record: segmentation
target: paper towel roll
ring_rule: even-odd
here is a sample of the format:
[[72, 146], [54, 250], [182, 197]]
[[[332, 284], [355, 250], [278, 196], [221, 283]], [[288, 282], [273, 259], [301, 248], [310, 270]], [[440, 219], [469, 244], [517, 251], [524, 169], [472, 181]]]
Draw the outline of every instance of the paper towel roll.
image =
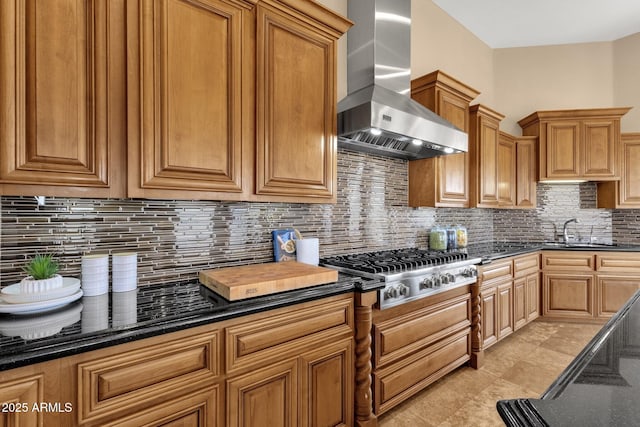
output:
[[317, 266], [319, 262], [319, 238], [305, 238], [304, 239], [296, 240], [297, 261], [303, 263]]

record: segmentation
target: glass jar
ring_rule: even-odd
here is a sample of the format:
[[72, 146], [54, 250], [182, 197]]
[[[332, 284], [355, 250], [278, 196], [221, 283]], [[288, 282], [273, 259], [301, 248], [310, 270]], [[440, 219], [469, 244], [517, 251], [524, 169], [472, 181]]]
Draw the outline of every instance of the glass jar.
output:
[[454, 250], [458, 248], [457, 239], [457, 230], [455, 227], [451, 226], [446, 229], [447, 235], [447, 250]]
[[464, 248], [467, 246], [468, 242], [467, 231], [466, 227], [465, 227], [461, 225], [457, 225], [456, 227], [457, 247], [460, 248]]
[[429, 236], [429, 249], [436, 251], [445, 251], [447, 248], [447, 234], [446, 229], [436, 226], [431, 229]]

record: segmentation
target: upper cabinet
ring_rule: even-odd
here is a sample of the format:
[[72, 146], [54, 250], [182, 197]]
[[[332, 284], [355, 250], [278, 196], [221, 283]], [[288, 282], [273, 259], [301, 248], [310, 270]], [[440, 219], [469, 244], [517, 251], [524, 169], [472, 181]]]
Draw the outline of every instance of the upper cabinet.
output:
[[516, 152], [515, 171], [516, 169], [515, 208], [536, 208], [537, 172], [537, 152], [538, 138], [533, 136], [521, 136], [519, 137], [514, 137]]
[[0, 65], [2, 98], [0, 102], [0, 191], [4, 194], [268, 201], [333, 202], [336, 197], [336, 41], [352, 23], [315, 2], [306, 0], [108, 0], [26, 0], [0, 2]]
[[242, 57], [245, 46], [251, 35], [250, 19], [252, 2], [217, 0], [145, 0], [127, 3], [129, 83], [128, 87], [129, 139], [128, 161], [129, 175], [129, 195], [133, 197], [218, 198], [241, 199], [249, 192], [250, 177], [243, 174], [243, 164], [250, 161], [251, 128], [244, 130], [242, 119], [243, 107], [250, 111], [251, 99], [242, 87], [248, 71]]
[[257, 7], [256, 48], [256, 102], [257, 120], [256, 193], [261, 196], [291, 197], [293, 201], [299, 201], [300, 196], [307, 199], [317, 198], [321, 201], [335, 201], [337, 173], [336, 152], [337, 148], [336, 125], [337, 121], [336, 104], [336, 41], [350, 26], [349, 22], [312, 2], [266, 1], [259, 2]]
[[[425, 206], [430, 207], [469, 207], [469, 153], [458, 153], [431, 158], [409, 161], [409, 205], [413, 207]], [[411, 96], [415, 100], [444, 118], [463, 131], [469, 132], [469, 103], [478, 96], [479, 92], [439, 70], [413, 80], [411, 84]]]
[[539, 136], [539, 180], [583, 179], [597, 181], [616, 180], [620, 178], [619, 161], [620, 119], [631, 108], [609, 108], [605, 109], [538, 111], [519, 121], [524, 135]]
[[515, 205], [516, 193], [516, 142], [514, 137], [507, 133], [500, 131], [498, 139], [497, 164], [498, 204], [501, 207], [512, 207]]
[[138, 197], [327, 202], [336, 201], [336, 40], [351, 26], [349, 21], [312, 2], [266, 0], [258, 3], [254, 0], [146, 0], [129, 4], [128, 11], [129, 115], [129, 195]]
[[124, 0], [103, 2], [75, 0], [25, 0], [0, 2], [0, 124], [0, 190], [2, 194], [31, 195], [68, 195], [106, 197], [124, 196], [126, 175], [122, 174], [126, 136], [124, 98], [125, 87], [124, 28], [120, 23], [124, 17]]
[[627, 134], [621, 134], [621, 151], [622, 155], [621, 170], [621, 180], [617, 182], [606, 182], [598, 183], [597, 192], [597, 204], [599, 208], [608, 208], [612, 209], [629, 208], [636, 209], [640, 208], [640, 168], [637, 167], [640, 163], [640, 133], [629, 133]]
[[[500, 207], [499, 181], [499, 152], [506, 154], [505, 148], [499, 145], [499, 123], [505, 116], [481, 104], [470, 106], [469, 152], [470, 162], [470, 207], [496, 208]], [[507, 178], [511, 183], [512, 177]]]

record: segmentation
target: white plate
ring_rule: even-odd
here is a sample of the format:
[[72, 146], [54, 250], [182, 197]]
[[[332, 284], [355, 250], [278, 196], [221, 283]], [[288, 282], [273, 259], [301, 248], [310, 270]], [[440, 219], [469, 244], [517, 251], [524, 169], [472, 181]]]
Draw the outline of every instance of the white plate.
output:
[[4, 302], [11, 303], [27, 303], [38, 302], [57, 299], [72, 295], [77, 292], [80, 287], [80, 280], [76, 278], [71, 278], [65, 277], [63, 279], [63, 283], [62, 287], [46, 291], [35, 293], [21, 293], [20, 283], [14, 284], [6, 287], [0, 290], [0, 296]]
[[76, 293], [65, 297], [50, 300], [28, 303], [13, 304], [4, 302], [3, 300], [0, 300], [0, 313], [15, 314], [26, 314], [37, 313], [51, 310], [60, 307], [76, 300], [82, 297], [83, 293], [80, 288]]

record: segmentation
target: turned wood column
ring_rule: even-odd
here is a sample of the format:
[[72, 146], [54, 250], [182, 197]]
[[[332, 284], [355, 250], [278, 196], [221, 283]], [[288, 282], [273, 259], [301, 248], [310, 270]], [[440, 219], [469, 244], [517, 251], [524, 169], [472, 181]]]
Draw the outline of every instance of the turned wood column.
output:
[[470, 364], [473, 368], [478, 369], [483, 365], [484, 359], [483, 340], [482, 335], [481, 302], [480, 283], [476, 283], [471, 286], [471, 334], [472, 348]]
[[377, 301], [377, 294], [375, 291], [366, 293], [357, 293], [355, 297], [355, 326], [356, 330], [355, 335], [355, 426], [366, 427], [374, 427], [378, 425], [377, 418], [373, 412], [372, 385], [371, 375], [372, 371], [371, 356], [372, 355], [371, 348], [372, 308], [373, 304]]

